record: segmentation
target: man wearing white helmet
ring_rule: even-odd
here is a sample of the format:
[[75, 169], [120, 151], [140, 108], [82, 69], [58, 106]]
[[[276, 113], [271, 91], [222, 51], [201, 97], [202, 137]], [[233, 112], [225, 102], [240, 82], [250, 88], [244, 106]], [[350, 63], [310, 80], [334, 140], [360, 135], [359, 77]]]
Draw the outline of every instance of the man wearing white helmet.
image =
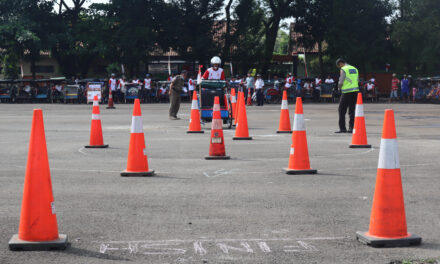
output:
[[211, 60], [211, 63], [212, 67], [206, 70], [202, 77], [203, 79], [214, 80], [225, 80], [225, 77], [224, 72], [222, 68], [220, 68], [221, 60], [218, 56], [214, 56]]

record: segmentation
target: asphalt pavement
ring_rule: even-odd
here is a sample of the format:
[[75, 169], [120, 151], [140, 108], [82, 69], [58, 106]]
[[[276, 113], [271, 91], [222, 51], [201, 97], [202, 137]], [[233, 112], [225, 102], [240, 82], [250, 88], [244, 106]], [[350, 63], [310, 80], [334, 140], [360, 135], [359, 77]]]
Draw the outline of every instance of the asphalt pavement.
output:
[[[280, 105], [251, 106], [247, 110], [251, 141], [233, 141], [234, 130], [224, 129], [226, 151], [232, 160], [204, 160], [209, 151], [210, 123], [203, 125], [204, 134], [187, 134], [191, 104], [183, 103], [179, 113], [180, 121], [168, 120], [168, 104], [142, 104], [142, 118], [150, 169], [157, 171], [154, 177], [121, 177], [120, 173], [126, 166], [131, 124], [132, 105], [117, 104], [113, 110], [101, 105], [101, 117], [105, 144], [111, 145], [106, 149], [85, 149], [89, 139], [92, 105], [38, 104], [0, 104], [0, 263], [243, 263], [389, 263], [395, 260], [440, 259], [440, 150], [440, 106], [428, 104], [397, 104], [367, 103], [364, 107], [370, 149], [350, 149], [351, 134], [333, 134], [337, 129], [337, 104], [324, 103], [316, 104], [305, 102], [304, 111], [311, 166], [319, 172], [315, 175], [286, 175], [282, 169], [287, 167], [291, 141], [291, 134], [277, 134]], [[47, 145], [59, 232], [68, 235], [70, 245], [65, 251], [31, 252], [14, 252], [8, 250], [8, 242], [18, 229], [33, 108], [43, 108]], [[388, 108], [395, 109], [396, 122], [408, 231], [424, 238], [420, 246], [397, 248], [371, 248], [356, 241], [355, 231], [368, 229], [375, 183], [384, 110]], [[293, 121], [294, 103], [288, 106]]]

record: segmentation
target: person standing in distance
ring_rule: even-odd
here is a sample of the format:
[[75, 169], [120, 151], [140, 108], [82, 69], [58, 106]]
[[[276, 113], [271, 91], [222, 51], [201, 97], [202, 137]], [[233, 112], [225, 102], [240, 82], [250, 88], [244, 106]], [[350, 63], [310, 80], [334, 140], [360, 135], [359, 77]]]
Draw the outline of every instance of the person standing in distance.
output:
[[[352, 133], [354, 125], [355, 111], [356, 102], [357, 98], [357, 94], [359, 91], [359, 75], [358, 70], [354, 67], [350, 65], [343, 59], [339, 58], [336, 62], [336, 66], [341, 69], [340, 76], [338, 84], [338, 88], [342, 93], [340, 100], [338, 111], [339, 113], [339, 130], [334, 133]], [[349, 124], [349, 129], [347, 132], [346, 126], [345, 117], [347, 110], [348, 107], [350, 117]]]
[[187, 71], [186, 70], [182, 70], [181, 74], [173, 78], [170, 85], [169, 95], [170, 97], [170, 101], [169, 118], [172, 120], [179, 120], [180, 118], [176, 117], [180, 107], [180, 96], [182, 92], [187, 73]]

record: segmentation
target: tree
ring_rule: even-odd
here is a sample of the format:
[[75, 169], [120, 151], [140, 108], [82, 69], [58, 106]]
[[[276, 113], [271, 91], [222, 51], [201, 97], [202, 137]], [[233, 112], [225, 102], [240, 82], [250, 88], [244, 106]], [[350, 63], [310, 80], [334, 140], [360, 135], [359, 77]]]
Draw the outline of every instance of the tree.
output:
[[274, 53], [279, 54], [286, 55], [288, 54], [289, 36], [287, 33], [280, 29], [278, 32], [274, 48]]
[[235, 65], [235, 73], [248, 71], [252, 67], [256, 65], [262, 56], [263, 45], [262, 38], [264, 35], [264, 30], [262, 22], [264, 15], [263, 11], [255, 0], [239, 0], [235, 2], [230, 1], [224, 9], [233, 9], [232, 13], [229, 11], [226, 12], [226, 31], [224, 34], [224, 46], [222, 52], [222, 57]]
[[40, 57], [40, 51], [49, 49], [55, 42], [51, 30], [53, 23], [53, 16], [52, 12], [53, 6], [52, 2], [41, 0], [4, 0], [0, 2], [0, 34], [0, 47], [6, 50], [3, 55], [3, 62], [8, 64], [4, 66], [6, 76], [15, 78], [17, 66], [19, 62], [25, 56], [30, 59], [33, 78], [35, 78], [35, 63]]
[[328, 35], [330, 25], [329, 22], [332, 16], [332, 1], [326, 0], [304, 0], [300, 6], [301, 8], [298, 13], [296, 20], [294, 29], [299, 35], [297, 42], [306, 49], [312, 50], [317, 45], [318, 49], [319, 67], [321, 76], [324, 76], [325, 73], [323, 59], [323, 47], [324, 41]]
[[[175, 30], [171, 31], [174, 35], [174, 41], [169, 43], [170, 47], [174, 47], [180, 55], [189, 60], [194, 62], [197, 60], [201, 62], [207, 62], [212, 56], [220, 54], [219, 37], [214, 35], [215, 27], [220, 25], [215, 23], [220, 14], [223, 0], [174, 0], [172, 3], [174, 9], [173, 20], [171, 21]], [[169, 32], [164, 32], [165, 34], [169, 34]]]
[[265, 29], [265, 39], [263, 60], [262, 69], [263, 73], [266, 73], [269, 68], [272, 57], [275, 44], [280, 24], [280, 22], [282, 19], [294, 16], [295, 12], [296, 5], [294, 0], [262, 0], [263, 4], [266, 10], [267, 16], [263, 21]]
[[392, 6], [388, 0], [371, 0], [367, 1], [361, 0], [333, 0], [331, 11], [331, 18], [328, 22], [329, 26], [329, 30], [326, 39], [329, 54], [335, 59], [339, 57], [345, 58], [350, 63], [360, 66], [362, 73], [366, 73], [367, 64], [385, 64], [390, 45], [387, 29], [389, 26], [387, 19], [392, 13]]
[[[406, 0], [400, 2], [401, 15], [393, 21], [391, 38], [397, 49], [396, 53], [394, 54], [396, 58], [404, 58], [400, 61], [404, 64], [405, 71], [410, 72], [418, 71], [421, 72], [437, 72], [440, 65], [437, 58], [440, 56], [440, 22], [437, 15], [440, 14], [440, 6], [437, 0]], [[401, 62], [397, 59], [395, 63]]]

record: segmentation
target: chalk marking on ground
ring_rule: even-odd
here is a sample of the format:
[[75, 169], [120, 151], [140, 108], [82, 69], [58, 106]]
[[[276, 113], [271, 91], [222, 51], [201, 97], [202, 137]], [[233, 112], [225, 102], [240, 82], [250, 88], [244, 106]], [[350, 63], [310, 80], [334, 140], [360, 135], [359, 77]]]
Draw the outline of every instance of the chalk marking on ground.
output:
[[245, 239], [247, 238], [235, 239], [219, 239], [211, 238], [213, 239], [208, 238], [190, 239], [181, 239], [159, 240], [146, 240], [124, 241], [92, 241], [92, 243], [130, 243], [128, 242], [135, 243], [165, 243], [170, 242], [170, 243], [174, 242], [174, 243], [178, 242], [183, 243], [192, 243], [197, 241], [200, 242], [209, 242], [213, 243], [224, 242], [234, 242], [251, 241], [255, 242], [264, 241], [291, 241], [302, 240], [300, 241], [309, 240], [341, 240], [346, 239], [351, 237], [343, 236], [338, 237], [317, 237], [295, 238], [253, 238]]
[[194, 245], [194, 249], [195, 253], [201, 255], [205, 255], [207, 253], [206, 249], [203, 248], [202, 243], [201, 241], [196, 241], [192, 244]]
[[262, 241], [263, 242], [259, 242], [257, 243], [260, 248], [262, 252], [266, 253], [270, 253], [271, 251], [269, 247], [266, 242]]
[[215, 171], [211, 174], [207, 172], [203, 172], [203, 175], [209, 178], [212, 178], [217, 177], [223, 175], [231, 174], [235, 172], [238, 172], [238, 169], [227, 170], [222, 168], [222, 169], [217, 170]]
[[85, 148], [83, 147], [82, 147], [78, 149], [78, 152], [84, 155], [88, 155], [85, 151], [84, 153]]

